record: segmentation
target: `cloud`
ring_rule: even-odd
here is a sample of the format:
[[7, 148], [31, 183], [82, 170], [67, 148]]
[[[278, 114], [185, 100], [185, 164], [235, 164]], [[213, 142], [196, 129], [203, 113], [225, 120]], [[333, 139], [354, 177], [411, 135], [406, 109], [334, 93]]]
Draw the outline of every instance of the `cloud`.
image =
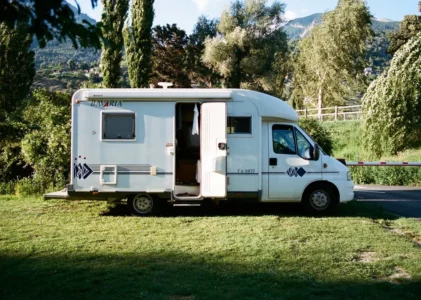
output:
[[288, 11], [288, 9], [285, 13], [284, 18], [285, 16], [286, 21], [289, 21], [293, 19], [297, 18], [298, 15], [296, 15], [298, 14], [292, 11]]
[[208, 7], [211, 0], [193, 0], [193, 1], [196, 5], [201, 13], [204, 13], [207, 8]]

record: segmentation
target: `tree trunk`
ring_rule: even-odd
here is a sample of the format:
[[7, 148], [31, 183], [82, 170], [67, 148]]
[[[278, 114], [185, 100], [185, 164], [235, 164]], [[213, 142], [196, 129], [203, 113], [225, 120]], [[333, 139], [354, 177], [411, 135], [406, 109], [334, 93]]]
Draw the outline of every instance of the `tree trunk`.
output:
[[323, 96], [322, 92], [322, 88], [319, 88], [318, 99], [318, 116], [319, 120], [322, 120], [322, 96]]

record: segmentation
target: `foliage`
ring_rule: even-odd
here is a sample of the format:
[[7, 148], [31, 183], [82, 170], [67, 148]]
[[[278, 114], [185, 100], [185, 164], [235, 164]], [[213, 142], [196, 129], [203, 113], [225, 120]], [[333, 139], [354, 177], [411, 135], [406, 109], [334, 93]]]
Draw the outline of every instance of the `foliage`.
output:
[[326, 154], [331, 155], [333, 151], [333, 142], [332, 137], [329, 131], [324, 128], [321, 122], [315, 119], [307, 118], [300, 118], [299, 121], [299, 125], [323, 150]]
[[67, 181], [70, 171], [69, 157], [70, 149], [70, 105], [69, 100], [71, 96], [67, 94], [50, 92], [43, 90], [35, 90], [33, 94], [28, 106], [24, 112], [24, 116], [29, 124], [29, 129], [23, 138], [21, 143], [23, 156], [27, 164], [31, 166], [34, 170], [33, 181], [38, 184], [45, 190], [52, 184], [58, 186], [63, 186]]
[[152, 66], [152, 75], [151, 81], [155, 84], [161, 81], [170, 82], [177, 88], [187, 88], [191, 87], [189, 76], [188, 78], [189, 66], [187, 63], [187, 55], [188, 37], [184, 30], [179, 29], [175, 24], [168, 24], [164, 26], [156, 26], [153, 30], [153, 43]]
[[421, 168], [417, 167], [351, 167], [352, 177], [355, 183], [362, 184], [376, 184], [394, 186], [421, 186]]
[[218, 32], [217, 37], [206, 39], [203, 61], [217, 72], [224, 78], [226, 86], [232, 88], [245, 88], [269, 92], [275, 90], [273, 77], [276, 76], [273, 66], [279, 53], [284, 54], [287, 52], [287, 43], [286, 36], [281, 27], [282, 23], [281, 15], [284, 11], [284, 5], [276, 1], [270, 6], [266, 6], [266, 0], [248, 0], [244, 2], [240, 1], [236, 1], [232, 3], [230, 9], [224, 11], [217, 26]]
[[120, 65], [122, 58], [122, 53], [124, 42], [122, 32], [127, 14], [129, 4], [129, 0], [102, 0], [103, 8], [102, 20], [103, 26], [103, 35], [107, 42], [103, 44], [102, 48], [101, 63], [101, 70], [103, 74], [103, 86], [109, 88], [117, 88], [121, 86], [120, 77], [121, 70]]
[[149, 81], [149, 77], [151, 70], [151, 63], [150, 61], [152, 49], [151, 28], [153, 23], [154, 13], [153, 6], [154, 0], [133, 0], [131, 3], [131, 22], [130, 27], [125, 28], [123, 32], [124, 42], [130, 82], [131, 88], [137, 88], [148, 87]]
[[367, 63], [367, 67], [371, 67], [373, 71], [372, 75], [376, 77], [378, 75], [382, 73], [385, 69], [389, 67], [392, 56], [386, 52], [390, 44], [386, 31], [377, 31], [374, 36], [372, 40], [368, 42], [367, 49], [366, 59]]
[[383, 154], [393, 154], [410, 147], [421, 143], [421, 72], [420, 68], [421, 64], [421, 32], [413, 38], [399, 50], [395, 53], [389, 70], [371, 84], [362, 101], [364, 121], [364, 144], [366, 149], [373, 155], [379, 156]]
[[207, 38], [214, 38], [217, 34], [217, 27], [218, 21], [213, 19], [208, 19], [204, 16], [200, 16], [195, 26], [192, 34], [189, 36], [188, 53], [189, 76], [190, 80], [202, 87], [215, 88], [220, 82], [222, 78], [202, 61], [202, 55], [205, 48], [205, 42]]
[[31, 36], [27, 33], [28, 29], [27, 21], [23, 19], [18, 20], [13, 28], [8, 27], [5, 23], [0, 23], [0, 122], [3, 122], [23, 101], [28, 93], [35, 75], [34, 58], [34, 53], [30, 49], [31, 41]]
[[[9, 28], [13, 28], [18, 20], [23, 16], [29, 18], [30, 24], [28, 32], [36, 37], [40, 46], [45, 47], [47, 42], [51, 40], [56, 39], [61, 42], [66, 41], [67, 38], [71, 40], [75, 49], [79, 45], [83, 47], [92, 46], [96, 48], [100, 47], [100, 33], [99, 28], [91, 24], [85, 20], [81, 24], [76, 21], [75, 14], [71, 7], [63, 0], [23, 0], [7, 1], [2, 1], [0, 8], [0, 23], [5, 22]], [[91, 0], [93, 8], [97, 4], [97, 0]], [[78, 14], [80, 10], [78, 6]]]
[[421, 16], [413, 15], [407, 15], [402, 22], [401, 22], [397, 31], [390, 34], [389, 37], [390, 41], [390, 45], [388, 49], [388, 52], [393, 55], [405, 44], [413, 37], [418, 34], [421, 30]]
[[364, 85], [363, 70], [365, 65], [366, 43], [371, 36], [371, 15], [364, 1], [340, 0], [336, 8], [323, 16], [323, 22], [312, 30], [308, 36], [301, 41], [298, 46], [298, 53], [295, 59], [294, 68], [294, 86], [293, 101], [295, 107], [301, 107], [305, 98], [314, 102], [316, 98], [319, 107], [344, 103], [345, 98], [354, 96], [357, 91], [361, 91]]

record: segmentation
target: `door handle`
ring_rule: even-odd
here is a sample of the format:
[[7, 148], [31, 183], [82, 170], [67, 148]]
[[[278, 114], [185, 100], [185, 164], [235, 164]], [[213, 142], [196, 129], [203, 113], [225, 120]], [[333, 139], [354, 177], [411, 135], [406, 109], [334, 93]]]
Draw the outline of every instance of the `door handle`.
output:
[[272, 166], [276, 166], [277, 164], [277, 158], [269, 158], [269, 165]]

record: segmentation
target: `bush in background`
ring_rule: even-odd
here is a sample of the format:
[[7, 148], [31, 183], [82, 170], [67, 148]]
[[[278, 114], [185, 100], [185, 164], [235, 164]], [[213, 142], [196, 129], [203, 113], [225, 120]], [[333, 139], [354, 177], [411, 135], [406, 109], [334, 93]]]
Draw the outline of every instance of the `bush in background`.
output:
[[17, 182], [16, 189], [16, 193], [41, 194], [52, 186], [62, 187], [68, 182], [70, 170], [69, 158], [70, 150], [70, 114], [71, 108], [70, 103], [71, 95], [58, 92], [51, 92], [44, 90], [36, 90], [23, 114], [28, 124], [28, 131], [24, 136], [21, 142], [22, 151], [22, 155], [26, 163], [32, 167], [34, 171], [32, 178], [23, 179]]
[[299, 121], [299, 125], [307, 134], [311, 136], [314, 141], [321, 147], [326, 154], [331, 155], [333, 151], [333, 142], [332, 137], [329, 131], [323, 126], [321, 122], [315, 119], [307, 118], [301, 118]]

